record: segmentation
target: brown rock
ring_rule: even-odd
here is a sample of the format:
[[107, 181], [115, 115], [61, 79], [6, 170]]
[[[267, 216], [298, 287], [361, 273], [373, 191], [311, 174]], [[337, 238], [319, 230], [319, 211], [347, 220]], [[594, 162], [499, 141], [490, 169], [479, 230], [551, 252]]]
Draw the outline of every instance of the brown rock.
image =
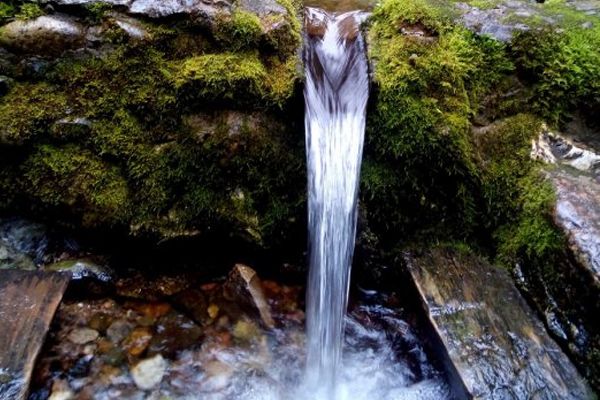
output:
[[138, 356], [142, 354], [148, 347], [153, 336], [151, 331], [146, 327], [136, 327], [131, 333], [124, 341], [123, 346], [131, 356]]
[[236, 264], [230, 273], [223, 287], [224, 291], [224, 296], [228, 299], [237, 303], [247, 311], [258, 315], [266, 327], [272, 328], [276, 325], [271, 314], [270, 308], [265, 298], [259, 277], [253, 269], [247, 266], [240, 264]]

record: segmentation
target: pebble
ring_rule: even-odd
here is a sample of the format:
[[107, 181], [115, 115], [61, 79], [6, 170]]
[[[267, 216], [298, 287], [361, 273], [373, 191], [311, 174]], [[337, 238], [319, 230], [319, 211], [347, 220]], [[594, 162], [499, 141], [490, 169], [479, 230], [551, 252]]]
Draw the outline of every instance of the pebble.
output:
[[148, 347], [153, 336], [149, 329], [145, 327], [136, 327], [127, 338], [123, 344], [123, 347], [127, 350], [130, 355], [134, 356], [138, 356], [142, 354]]
[[88, 328], [81, 328], [73, 330], [69, 335], [68, 338], [72, 343], [79, 344], [86, 344], [96, 340], [99, 335], [98, 331]]
[[127, 337], [133, 329], [133, 325], [125, 320], [116, 320], [108, 327], [107, 332], [107, 336], [113, 343], [117, 344]]
[[167, 363], [163, 357], [159, 354], [155, 356], [141, 361], [131, 369], [131, 375], [137, 387], [143, 390], [149, 390], [159, 385], [165, 373], [167, 367]]

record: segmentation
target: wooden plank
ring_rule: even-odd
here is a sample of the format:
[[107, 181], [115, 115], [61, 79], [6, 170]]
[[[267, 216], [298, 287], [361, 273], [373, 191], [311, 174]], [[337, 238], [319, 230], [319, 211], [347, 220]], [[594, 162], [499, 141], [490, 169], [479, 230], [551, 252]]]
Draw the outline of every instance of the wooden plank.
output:
[[33, 367], [52, 319], [66, 289], [70, 279], [68, 275], [35, 271], [3, 270], [0, 274], [0, 400], [18, 400], [26, 398]]
[[507, 271], [493, 266], [477, 256], [445, 249], [433, 249], [417, 255], [405, 254], [405, 259], [412, 279], [420, 296], [432, 326], [438, 335], [449, 359], [473, 399], [505, 399], [510, 400], [539, 399], [583, 400], [595, 398], [589, 386], [557, 344], [551, 338], [543, 325], [519, 293]]

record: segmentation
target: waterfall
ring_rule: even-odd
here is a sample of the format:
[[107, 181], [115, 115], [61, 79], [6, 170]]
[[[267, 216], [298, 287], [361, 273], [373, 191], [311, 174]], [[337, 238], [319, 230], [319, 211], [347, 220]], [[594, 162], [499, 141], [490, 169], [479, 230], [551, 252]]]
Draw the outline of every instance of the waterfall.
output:
[[351, 264], [354, 247], [357, 215], [357, 199], [368, 95], [368, 71], [363, 40], [358, 27], [366, 15], [361, 12], [351, 12], [338, 15], [330, 15], [318, 9], [308, 8], [306, 12], [306, 42], [304, 51], [306, 78], [304, 93], [306, 108], [305, 122], [308, 177], [310, 261], [307, 295], [307, 384], [314, 389], [317, 397], [332, 399], [336, 397], [336, 381], [340, 363], [348, 296]]

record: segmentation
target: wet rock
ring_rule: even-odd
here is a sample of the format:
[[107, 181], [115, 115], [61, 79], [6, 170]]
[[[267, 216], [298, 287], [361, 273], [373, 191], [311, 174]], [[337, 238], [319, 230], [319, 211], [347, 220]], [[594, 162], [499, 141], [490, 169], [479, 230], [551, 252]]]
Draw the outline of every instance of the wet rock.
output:
[[156, 332], [151, 341], [148, 348], [148, 355], [159, 353], [168, 356], [173, 356], [180, 351], [194, 346], [200, 344], [200, 339], [203, 333], [202, 329], [192, 321], [184, 316], [175, 312], [171, 312], [160, 319], [156, 326]]
[[470, 395], [476, 398], [524, 399], [533, 396], [538, 399], [584, 399], [593, 398], [592, 392], [565, 354], [549, 336], [544, 327], [520, 295], [507, 272], [494, 267], [474, 256], [443, 249], [435, 249], [420, 255], [405, 254], [404, 258], [428, 316], [448, 356], [449, 370], [454, 371]]
[[151, 36], [146, 28], [139, 20], [123, 15], [114, 13], [112, 16], [115, 24], [126, 33], [129, 37], [133, 39], [140, 40], [149, 39]]
[[167, 368], [167, 362], [160, 354], [155, 356], [141, 361], [132, 368], [131, 369], [131, 375], [137, 387], [143, 390], [149, 390], [158, 386], [162, 380]]
[[125, 320], [120, 319], [115, 321], [107, 328], [106, 335], [113, 343], [118, 344], [123, 340], [130, 334], [134, 327], [131, 323]]
[[5, 46], [13, 51], [32, 54], [46, 54], [55, 55], [60, 54], [66, 50], [79, 47], [84, 44], [85, 30], [83, 26], [77, 22], [74, 18], [64, 15], [54, 14], [56, 15], [41, 16], [35, 19], [24, 21], [20, 20], [14, 21], [0, 28], [0, 44]]
[[150, 301], [158, 301], [168, 297], [173, 296], [183, 291], [189, 287], [191, 283], [188, 277], [182, 275], [174, 276], [161, 275], [154, 277], [146, 277], [139, 273], [137, 273], [132, 276], [118, 279], [115, 283], [116, 291], [118, 295], [135, 299], [140, 299]]
[[99, 336], [98, 331], [88, 328], [79, 328], [81, 329], [76, 329], [70, 332], [68, 338], [72, 343], [79, 344], [86, 344], [96, 340]]
[[240, 320], [234, 325], [232, 333], [233, 337], [243, 342], [247, 342], [249, 343], [255, 341], [261, 334], [260, 330], [257, 325], [250, 321]]
[[205, 19], [213, 18], [220, 13], [229, 13], [232, 4], [224, 0], [134, 0], [129, 8], [129, 12], [135, 14], [140, 14], [152, 18], [161, 18], [179, 14], [190, 14]]
[[86, 278], [95, 279], [102, 282], [109, 282], [111, 279], [111, 272], [109, 269], [96, 264], [89, 260], [83, 259], [78, 259], [74, 260], [65, 260], [46, 266], [44, 269], [48, 271], [62, 272], [66, 272], [70, 273], [73, 280], [80, 280]]
[[585, 148], [582, 144], [577, 144], [568, 138], [549, 131], [546, 126], [537, 138], [532, 141], [532, 149], [531, 154], [532, 158], [548, 163], [567, 165], [581, 171], [590, 173], [594, 175], [599, 175], [600, 171], [600, 155], [596, 154], [593, 150]]
[[227, 387], [234, 372], [233, 368], [227, 364], [218, 360], [214, 360], [206, 363], [203, 367], [206, 376], [204, 380], [203, 385], [206, 391], [215, 392], [219, 391]]
[[11, 246], [7, 244], [0, 240], [0, 270], [5, 269], [13, 269], [32, 270], [36, 269], [35, 263], [27, 255], [17, 251]]
[[554, 220], [567, 236], [570, 250], [575, 256], [579, 265], [583, 267], [595, 281], [596, 285], [600, 284], [600, 184], [592, 177], [579, 174], [573, 174], [566, 170], [560, 170], [547, 171], [546, 175], [555, 189], [557, 202], [555, 208]]
[[55, 122], [50, 131], [53, 137], [63, 140], [70, 139], [78, 139], [83, 137], [90, 133], [92, 125], [91, 121], [89, 119], [81, 117], [66, 117]]
[[191, 288], [180, 293], [173, 298], [173, 304], [175, 305], [180, 309], [184, 311], [197, 323], [201, 325], [208, 323], [207, 319], [210, 313], [207, 309], [208, 302], [205, 293], [199, 289]]
[[67, 382], [62, 380], [58, 380], [53, 383], [52, 390], [51, 394], [48, 400], [69, 400], [74, 398], [74, 393], [70, 388]]
[[554, 188], [556, 195], [556, 203], [554, 217], [555, 222], [564, 232], [568, 239], [570, 249], [579, 263], [593, 278], [596, 285], [600, 284], [600, 155], [580, 144], [575, 142], [564, 136], [550, 132], [546, 129], [537, 139], [532, 142], [532, 158], [551, 164], [557, 164], [561, 167], [547, 171], [545, 175]]
[[460, 21], [468, 28], [478, 33], [489, 35], [501, 41], [508, 42], [512, 37], [514, 31], [525, 30], [530, 29], [526, 25], [510, 21], [507, 16], [515, 16], [534, 13], [535, 11], [529, 8], [526, 2], [518, 2], [512, 3], [507, 2], [498, 4], [496, 7], [489, 9], [479, 9], [478, 7], [472, 6], [466, 3], [456, 3], [461, 14]]
[[136, 327], [130, 334], [123, 343], [123, 348], [126, 349], [129, 354], [133, 356], [140, 356], [148, 347], [152, 339], [153, 335], [148, 327]]
[[91, 318], [89, 322], [89, 327], [102, 333], [106, 332], [107, 328], [111, 325], [112, 320], [111, 316], [105, 313], [95, 313]]
[[275, 14], [287, 14], [287, 10], [280, 4], [275, 0], [240, 0], [239, 3], [240, 8], [244, 10], [258, 15], [262, 17], [263, 16]]
[[224, 294], [227, 299], [237, 302], [248, 311], [258, 315], [266, 327], [273, 328], [275, 325], [269, 306], [264, 295], [259, 277], [253, 269], [247, 266], [240, 264], [236, 264], [230, 273], [224, 285]]

